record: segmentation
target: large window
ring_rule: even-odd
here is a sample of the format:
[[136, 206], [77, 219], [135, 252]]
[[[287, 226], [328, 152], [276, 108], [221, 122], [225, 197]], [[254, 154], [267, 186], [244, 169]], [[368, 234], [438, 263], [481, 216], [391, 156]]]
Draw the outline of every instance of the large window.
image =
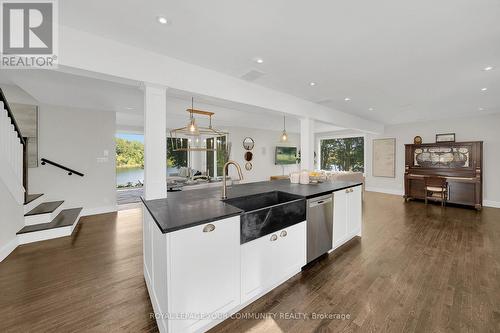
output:
[[322, 170], [341, 171], [351, 171], [364, 172], [364, 137], [352, 137], [348, 138], [340, 138], [324, 139], [320, 140], [320, 162]]
[[[187, 151], [174, 151], [174, 143], [172, 138], [167, 138], [167, 176], [178, 176], [180, 167], [188, 167], [188, 155]], [[180, 143], [182, 147], [187, 147], [188, 142], [187, 139], [174, 139], [177, 140], [183, 140]]]

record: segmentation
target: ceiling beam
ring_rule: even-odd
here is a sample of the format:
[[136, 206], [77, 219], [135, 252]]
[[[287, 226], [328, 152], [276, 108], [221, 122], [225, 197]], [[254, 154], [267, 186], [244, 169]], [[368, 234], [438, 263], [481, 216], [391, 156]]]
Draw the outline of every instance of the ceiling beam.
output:
[[59, 62], [61, 66], [120, 77], [125, 79], [150, 83], [234, 102], [285, 113], [299, 117], [307, 117], [341, 127], [373, 133], [383, 133], [383, 124], [362, 118], [340, 111], [331, 109], [295, 96], [277, 91], [221, 73], [146, 50], [61, 25], [60, 29], [59, 54]]

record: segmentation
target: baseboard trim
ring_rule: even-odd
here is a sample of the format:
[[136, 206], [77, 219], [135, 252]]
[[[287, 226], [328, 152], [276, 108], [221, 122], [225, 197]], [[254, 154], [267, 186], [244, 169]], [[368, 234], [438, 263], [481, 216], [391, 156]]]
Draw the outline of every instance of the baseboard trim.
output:
[[18, 242], [17, 235], [15, 238], [10, 241], [0, 249], [0, 262], [1, 262], [11, 253], [15, 250], [15, 248], [19, 245]]
[[366, 186], [365, 191], [371, 192], [375, 192], [389, 194], [403, 196], [404, 194], [405, 193], [401, 190], [390, 189], [375, 187], [367, 187]]
[[483, 206], [488, 207], [496, 208], [500, 208], [500, 203], [499, 201], [483, 200]]
[[101, 214], [107, 213], [116, 212], [118, 209], [117, 205], [113, 205], [111, 206], [100, 207], [92, 208], [84, 208], [82, 211], [81, 216], [88, 216], [92, 215]]

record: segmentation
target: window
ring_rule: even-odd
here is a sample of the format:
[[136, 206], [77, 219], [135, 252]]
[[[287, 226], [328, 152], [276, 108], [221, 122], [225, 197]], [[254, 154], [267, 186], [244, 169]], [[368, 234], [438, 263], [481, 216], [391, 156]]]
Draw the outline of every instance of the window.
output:
[[220, 136], [222, 137], [217, 137], [217, 144], [219, 149], [216, 150], [216, 160], [217, 172], [217, 176], [222, 176], [223, 174], [223, 167], [226, 162], [226, 156], [227, 152], [226, 149], [222, 149], [221, 147], [226, 147], [226, 137], [224, 136]]
[[[223, 172], [223, 167], [226, 161], [227, 157], [226, 158], [227, 153], [226, 149], [222, 149], [226, 144], [226, 136], [222, 136], [215, 138], [207, 138], [207, 148], [213, 149], [214, 147], [219, 148], [215, 151], [206, 151], [206, 166], [207, 174], [211, 177], [215, 177], [222, 176]], [[218, 144], [215, 147], [214, 144], [216, 143]]]
[[[214, 171], [215, 165], [214, 160], [215, 156], [214, 151], [207, 151], [206, 154], [206, 167], [207, 175], [211, 177], [212, 177], [216, 176]], [[207, 148], [209, 149], [213, 149], [214, 147], [214, 138], [208, 138], [207, 141]]]
[[340, 138], [324, 139], [320, 140], [320, 165], [322, 170], [337, 171], [349, 171], [364, 172], [364, 137], [352, 137], [348, 138]]
[[[179, 169], [182, 167], [188, 167], [188, 155], [187, 151], [174, 151], [174, 143], [172, 138], [167, 138], [167, 176], [175, 176], [179, 175]], [[187, 139], [175, 139], [181, 141], [182, 147], [187, 147], [188, 142]]]
[[144, 135], [124, 133], [117, 133], [115, 137], [116, 147], [116, 184], [117, 188], [141, 187], [144, 181]]

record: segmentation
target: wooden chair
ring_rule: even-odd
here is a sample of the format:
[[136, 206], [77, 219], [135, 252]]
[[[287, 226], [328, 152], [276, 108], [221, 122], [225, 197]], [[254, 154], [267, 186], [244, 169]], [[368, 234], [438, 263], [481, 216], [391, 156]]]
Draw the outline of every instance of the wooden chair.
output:
[[448, 195], [448, 184], [446, 178], [440, 177], [425, 177], [425, 204], [429, 203], [428, 202], [428, 198], [441, 201], [441, 206], [445, 206]]

